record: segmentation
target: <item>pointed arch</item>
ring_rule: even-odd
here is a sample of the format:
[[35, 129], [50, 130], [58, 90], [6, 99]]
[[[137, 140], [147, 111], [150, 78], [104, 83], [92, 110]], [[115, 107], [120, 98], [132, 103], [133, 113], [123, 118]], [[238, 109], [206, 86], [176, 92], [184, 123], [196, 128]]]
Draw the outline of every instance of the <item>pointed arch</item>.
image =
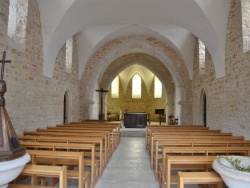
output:
[[141, 74], [138, 73], [134, 74], [134, 75], [132, 79], [132, 98], [135, 98], [140, 99], [141, 97], [141, 80], [142, 80], [140, 75]]
[[200, 120], [202, 125], [205, 127], [207, 126], [207, 101], [206, 94], [204, 90], [205, 89], [202, 89], [200, 97], [200, 118], [201, 118]]
[[67, 89], [64, 94], [63, 107], [63, 123], [69, 123], [70, 121], [69, 115], [70, 107], [70, 101], [69, 92]]

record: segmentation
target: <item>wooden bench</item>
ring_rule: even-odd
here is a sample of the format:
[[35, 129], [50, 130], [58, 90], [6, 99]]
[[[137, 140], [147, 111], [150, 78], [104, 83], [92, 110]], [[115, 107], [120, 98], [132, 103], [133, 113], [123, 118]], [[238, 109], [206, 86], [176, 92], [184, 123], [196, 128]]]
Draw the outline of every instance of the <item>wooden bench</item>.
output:
[[[41, 188], [41, 186], [37, 186], [37, 182], [36, 178], [33, 178], [34, 175], [42, 177], [58, 177], [59, 179], [59, 188], [67, 188], [67, 170], [65, 166], [60, 166], [62, 167], [57, 166], [53, 166], [37, 165], [26, 165], [22, 171], [20, 175], [25, 176], [31, 176], [31, 185], [10, 184], [7, 186], [10, 188], [24, 188], [22, 187], [29, 188], [33, 187], [31, 188], [37, 187]], [[51, 188], [53, 186], [46, 186], [47, 188]]]
[[210, 128], [199, 125], [177, 125], [179, 126], [173, 125], [147, 125], [146, 130], [146, 139], [147, 141], [149, 136], [150, 138], [151, 132], [153, 132], [155, 130], [182, 130], [182, 131], [185, 130], [210, 130], [208, 129]]
[[207, 170], [212, 168], [212, 165], [213, 161], [218, 157], [216, 156], [188, 156], [190, 157], [184, 156], [167, 156], [166, 160], [166, 164], [165, 175], [164, 181], [160, 181], [163, 183], [163, 187], [165, 187], [170, 188], [171, 184], [177, 184], [178, 180], [177, 176], [173, 175], [171, 175], [172, 170], [177, 170], [181, 171], [186, 170], [198, 170], [207, 171]]
[[169, 136], [225, 136], [232, 137], [232, 133], [221, 133], [205, 131], [198, 131], [194, 132], [190, 131], [172, 131], [170, 132], [154, 133], [152, 133], [150, 137], [148, 139], [149, 145], [148, 143], [148, 148], [151, 148], [152, 142], [152, 138], [169, 138]]
[[57, 126], [55, 127], [47, 126], [47, 129], [55, 129], [72, 130], [79, 130], [84, 131], [84, 130], [92, 132], [101, 132], [108, 131], [110, 135], [110, 140], [112, 144], [112, 148], [114, 149], [118, 146], [119, 142], [119, 133], [118, 135], [116, 129], [112, 128], [114, 127], [108, 127], [104, 126], [100, 128], [101, 127], [95, 127], [91, 126], [91, 127], [86, 126], [82, 126], [79, 124], [76, 125], [78, 126]]
[[160, 178], [158, 175], [159, 171], [158, 170], [158, 165], [161, 158], [160, 152], [163, 151], [160, 149], [164, 146], [172, 147], [175, 146], [181, 146], [192, 147], [211, 146], [217, 146], [215, 147], [222, 146], [226, 147], [233, 146], [250, 146], [250, 140], [234, 140], [226, 139], [228, 140], [222, 139], [214, 140], [210, 139], [206, 139], [204, 136], [204, 139], [190, 139], [182, 140], [184, 139], [176, 140], [156, 140], [155, 145], [155, 147], [154, 152], [153, 150], [150, 157], [151, 159], [151, 165], [154, 170], [155, 174], [156, 177]]
[[59, 127], [61, 126], [65, 127], [66, 126], [83, 127], [86, 127], [93, 128], [93, 127], [101, 129], [105, 127], [113, 128], [114, 130], [115, 135], [117, 138], [118, 143], [116, 144], [119, 144], [121, 135], [120, 126], [120, 124], [108, 123], [85, 123], [87, 122], [83, 123], [79, 122], [78, 123], [74, 123], [59, 125], [55, 125]]
[[[20, 136], [17, 138], [21, 141], [25, 141], [44, 142], [51, 142], [70, 143], [93, 143], [95, 144], [96, 152], [95, 156], [99, 158], [98, 160], [100, 160], [100, 174], [102, 174], [107, 162], [106, 157], [107, 159], [107, 153], [103, 148], [103, 140], [100, 138], [96, 138], [90, 137], [85, 138], [63, 137], [42, 136]], [[85, 156], [91, 156], [91, 152], [85, 152]], [[98, 146], [100, 148], [97, 150]]]
[[86, 152], [84, 151], [89, 151], [91, 152], [91, 156], [90, 161], [85, 162], [85, 166], [86, 165], [90, 165], [91, 171], [91, 187], [95, 187], [94, 186], [97, 180], [98, 176], [97, 171], [98, 173], [98, 162], [99, 161], [95, 160], [95, 144], [69, 143], [57, 143], [39, 142], [28, 142], [20, 141], [20, 144], [25, 147], [26, 147], [27, 150], [31, 149], [34, 150], [40, 150], [59, 151], [77, 151], [77, 152], [81, 151]]
[[64, 133], [62, 132], [67, 133], [77, 133], [82, 135], [86, 134], [90, 135], [92, 133], [94, 135], [107, 136], [108, 140], [108, 148], [111, 148], [110, 155], [112, 154], [115, 148], [115, 146], [114, 141], [113, 143], [110, 137], [110, 131], [102, 130], [92, 130], [94, 129], [87, 130], [71, 129], [66, 129], [52, 128], [50, 129], [37, 129], [36, 132], [55, 132]]
[[231, 140], [242, 140], [245, 138], [241, 136], [227, 136], [215, 135], [205, 136], [193, 135], [187, 136], [189, 135], [180, 135], [182, 136], [175, 135], [169, 135], [167, 136], [154, 136], [151, 138], [150, 151], [149, 149], [151, 160], [151, 166], [153, 163], [153, 154], [155, 146], [155, 142], [158, 141], [178, 140], [184, 140], [197, 139], [195, 140], [199, 139], [203, 140], [203, 139], [220, 140], [224, 139]]
[[94, 132], [87, 133], [79, 132], [81, 133], [75, 132], [58, 132], [53, 131], [37, 132], [32, 132], [34, 131], [28, 132], [24, 131], [23, 134], [25, 136], [43, 136], [60, 137], [66, 137], [83, 138], [91, 138], [89, 137], [96, 138], [103, 138], [104, 140], [104, 149], [107, 153], [107, 156], [105, 160], [109, 160], [107, 159], [112, 156], [113, 151], [111, 147], [111, 145], [108, 138], [110, 137], [104, 133], [92, 133]]
[[40, 164], [38, 165], [45, 164], [49, 164], [53, 166], [63, 165], [66, 166], [72, 166], [76, 167], [77, 170], [72, 170], [68, 169], [67, 171], [67, 175], [68, 179], [78, 179], [78, 187], [81, 188], [87, 188], [88, 186], [88, 180], [89, 172], [85, 171], [84, 170], [84, 153], [82, 152], [73, 152], [53, 151], [33, 150], [26, 150], [26, 151], [31, 157], [31, 164], [35, 164], [33, 165]]
[[195, 135], [200, 136], [204, 135], [209, 136], [219, 135], [228, 136], [232, 136], [232, 134], [230, 133], [222, 133], [216, 130], [212, 130], [194, 129], [183, 129], [185, 130], [179, 129], [172, 129], [167, 131], [165, 130], [160, 131], [162, 132], [151, 132], [151, 133], [147, 138], [147, 149], [149, 149], [151, 145], [151, 141], [152, 137], [166, 137], [170, 135], [173, 136], [180, 135], [184, 135], [188, 136]]
[[201, 156], [216, 155], [224, 155], [231, 154], [240, 155], [244, 155], [249, 156], [250, 154], [250, 147], [171, 147], [163, 146], [163, 152], [162, 150], [163, 155], [162, 160], [162, 185], [164, 184], [166, 173], [167, 166], [166, 165], [166, 161], [167, 155], [183, 155], [187, 157], [189, 156], [193, 156], [197, 155]]
[[184, 188], [184, 185], [187, 184], [216, 184], [217, 186], [217, 188], [223, 188], [223, 181], [221, 177], [215, 172], [178, 172], [178, 177], [179, 175], [178, 182], [178, 188]]

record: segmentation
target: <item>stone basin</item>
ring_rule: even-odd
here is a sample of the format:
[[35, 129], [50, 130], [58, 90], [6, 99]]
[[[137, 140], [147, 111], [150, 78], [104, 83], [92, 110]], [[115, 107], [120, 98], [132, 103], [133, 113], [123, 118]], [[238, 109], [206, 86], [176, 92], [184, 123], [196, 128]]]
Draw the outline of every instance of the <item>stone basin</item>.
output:
[[8, 161], [0, 162], [0, 188], [6, 188], [8, 187], [8, 183], [15, 179], [20, 174], [24, 167], [30, 160], [30, 156], [27, 152], [26, 154], [16, 159]]
[[[230, 162], [223, 158], [219, 158], [213, 161], [213, 169], [218, 173], [219, 173], [225, 184], [230, 188], [250, 188], [250, 172], [245, 172], [237, 170]], [[250, 157], [240, 156], [228, 156], [231, 157], [234, 159], [237, 158], [241, 160], [241, 166], [249, 166], [250, 164]]]

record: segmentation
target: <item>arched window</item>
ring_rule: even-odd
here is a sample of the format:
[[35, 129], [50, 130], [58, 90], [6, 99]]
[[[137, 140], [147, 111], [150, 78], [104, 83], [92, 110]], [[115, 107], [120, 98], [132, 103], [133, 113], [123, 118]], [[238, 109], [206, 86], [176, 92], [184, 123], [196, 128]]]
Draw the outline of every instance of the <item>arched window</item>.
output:
[[198, 41], [199, 45], [199, 69], [200, 75], [204, 74], [205, 72], [205, 46], [203, 42], [199, 39]]
[[250, 49], [250, 18], [249, 20], [250, 15], [249, 11], [250, 7], [250, 0], [241, 0], [242, 19], [242, 29], [243, 45], [243, 53], [248, 52]]
[[66, 65], [66, 71], [67, 73], [71, 73], [72, 65], [73, 49], [73, 39], [72, 37], [66, 41], [66, 63], [65, 61]]
[[10, 3], [9, 6], [9, 11], [8, 26], [8, 36], [11, 38], [13, 38], [16, 32], [17, 22], [17, 0], [10, 0], [9, 3]]
[[26, 30], [27, 24], [28, 6], [28, 0], [10, 0], [9, 7], [8, 27], [8, 36], [12, 39], [23, 48], [25, 47]]
[[154, 81], [154, 98], [162, 98], [162, 84], [160, 80], [155, 76]]
[[141, 98], [141, 78], [139, 74], [135, 74], [132, 79], [132, 98]]
[[63, 121], [64, 123], [68, 123], [69, 121], [69, 116], [68, 118], [69, 114], [69, 94], [67, 90], [64, 95], [64, 112], [63, 117], [64, 115]]
[[119, 76], [118, 76], [112, 81], [111, 88], [111, 98], [119, 98]]
[[204, 90], [202, 90], [201, 95], [201, 102], [200, 100], [201, 104], [201, 111], [200, 109], [201, 115], [201, 121], [205, 128], [207, 124], [207, 106], [206, 95]]

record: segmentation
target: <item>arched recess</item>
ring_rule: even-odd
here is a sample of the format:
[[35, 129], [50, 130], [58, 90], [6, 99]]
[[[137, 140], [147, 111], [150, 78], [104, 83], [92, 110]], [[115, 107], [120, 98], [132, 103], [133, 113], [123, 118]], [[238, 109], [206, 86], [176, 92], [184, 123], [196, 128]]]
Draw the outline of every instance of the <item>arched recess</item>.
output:
[[201, 124], [205, 127], [207, 126], [207, 100], [205, 91], [202, 89], [200, 99], [200, 120]]
[[[146, 52], [143, 54], [145, 55], [153, 56], [158, 63], [156, 67], [156, 62], [150, 63], [148, 61], [149, 70], [152, 70], [157, 67], [158, 65], [165, 70], [169, 70], [169, 74], [171, 75], [174, 85], [175, 89], [174, 104], [174, 115], [179, 117], [181, 123], [187, 124], [192, 122], [187, 122], [188, 118], [187, 118], [191, 113], [186, 110], [191, 104], [187, 94], [190, 93], [191, 84], [188, 73], [183, 61], [177, 53], [166, 44], [161, 42], [156, 39], [151, 37], [139, 36], [132, 36], [128, 37], [122, 37], [115, 40], [111, 41], [98, 50], [97, 51], [88, 62], [84, 71], [81, 81], [83, 88], [89, 88], [82, 91], [83, 97], [83, 106], [88, 105], [88, 101], [92, 101], [95, 86], [98, 82], [106, 90], [111, 81], [104, 87], [101, 82], [103, 75], [110, 64], [118, 59], [127, 51], [136, 48], [140, 49]], [[119, 63], [118, 68], [124, 65]], [[146, 62], [142, 62], [142, 65], [146, 64]], [[128, 61], [124, 64], [128, 65]], [[160, 81], [165, 79], [162, 79], [159, 77]]]
[[70, 121], [70, 114], [69, 116], [70, 112], [70, 99], [69, 92], [67, 89], [64, 94], [63, 107], [63, 123], [69, 123]]
[[166, 92], [167, 99], [166, 103], [168, 103], [168, 105], [166, 106], [168, 114], [166, 113], [166, 116], [173, 115], [175, 110], [174, 98], [175, 96], [175, 85], [172, 76], [167, 68], [157, 59], [147, 54], [139, 53], [133, 53], [121, 57], [116, 60], [113, 62], [108, 66], [100, 79], [100, 84], [106, 88], [108, 88], [111, 83], [116, 76], [125, 69], [135, 64], [141, 65], [142, 66], [146, 68], [155, 74], [160, 80], [161, 81]]

